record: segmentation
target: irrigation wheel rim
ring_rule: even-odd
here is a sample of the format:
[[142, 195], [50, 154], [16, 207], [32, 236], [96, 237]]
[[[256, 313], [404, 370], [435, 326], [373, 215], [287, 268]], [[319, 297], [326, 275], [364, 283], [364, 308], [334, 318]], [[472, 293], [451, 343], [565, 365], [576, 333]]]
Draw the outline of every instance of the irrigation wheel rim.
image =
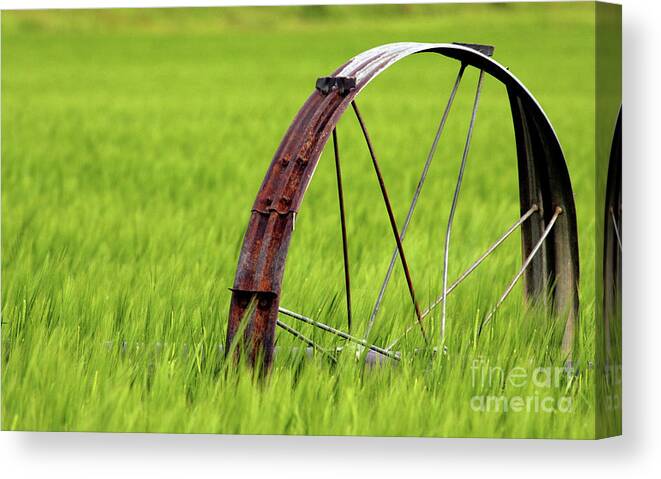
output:
[[[275, 331], [279, 313], [284, 313], [279, 304], [286, 257], [297, 213], [325, 145], [334, 132], [336, 124], [350, 105], [356, 114], [368, 145], [377, 176], [382, 184], [377, 160], [370, 143], [368, 133], [354, 99], [375, 77], [400, 60], [416, 53], [436, 53], [460, 61], [460, 74], [467, 67], [480, 69], [480, 85], [484, 73], [494, 78], [507, 87], [514, 126], [519, 178], [520, 213], [527, 221], [521, 222], [523, 265], [518, 276], [523, 277], [525, 298], [549, 299], [555, 312], [567, 318], [563, 346], [569, 356], [573, 348], [577, 320], [579, 267], [576, 214], [571, 183], [560, 143], [546, 115], [537, 101], [524, 85], [507, 69], [491, 58], [492, 47], [465, 44], [395, 43], [380, 46], [357, 55], [327, 77], [320, 78], [315, 89], [299, 111], [277, 149], [255, 200], [240, 254], [232, 292], [225, 351], [235, 344], [235, 336], [241, 331], [242, 340], [237, 353], [246, 352], [253, 365], [259, 360], [267, 370], [273, 357]], [[407, 270], [400, 232], [393, 217], [385, 186], [381, 184], [397, 247], [398, 256]], [[413, 285], [407, 275], [410, 293], [422, 332], [421, 311], [416, 301]], [[448, 293], [447, 282], [443, 281], [443, 306]], [[287, 326], [291, 332], [312, 345], [310, 340]], [[317, 322], [295, 312], [294, 318]], [[458, 183], [460, 187], [465, 158], [463, 158]], [[471, 122], [465, 153], [470, 143]], [[473, 115], [479, 98], [479, 85]], [[362, 340], [343, 333], [358, 342]], [[338, 186], [341, 179], [338, 166]], [[351, 291], [347, 281], [347, 295]]]

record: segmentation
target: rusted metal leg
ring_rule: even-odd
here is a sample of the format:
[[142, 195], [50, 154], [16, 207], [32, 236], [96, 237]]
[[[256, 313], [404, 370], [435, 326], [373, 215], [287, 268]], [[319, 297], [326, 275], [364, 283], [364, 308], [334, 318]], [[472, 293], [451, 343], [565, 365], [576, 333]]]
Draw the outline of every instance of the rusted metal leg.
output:
[[[414, 194], [401, 231], [401, 240], [403, 241], [405, 236], [422, 189], [424, 184], [439, 141], [464, 72], [466, 65], [462, 63], [459, 70], [448, 101], [446, 105], [434, 139], [425, 163], [417, 186]], [[370, 316], [367, 329], [364, 337], [367, 338], [370, 333], [382, 302], [394, 268], [398, 254], [398, 248], [395, 247], [392, 254], [388, 269], [382, 284], [376, 301]]]
[[536, 244], [530, 254], [526, 259], [518, 273], [515, 276], [499, 299], [497, 303], [487, 316], [481, 326], [480, 330], [492, 319], [496, 311], [508, 296], [531, 262], [541, 247], [546, 238], [549, 234], [559, 216], [562, 214], [562, 208], [556, 207], [553, 215], [551, 219], [548, 223], [541, 237]]
[[338, 193], [340, 215], [342, 235], [343, 255], [345, 282], [345, 288], [347, 307], [347, 322], [349, 331], [352, 331], [352, 318], [351, 297], [350, 274], [348, 251], [347, 231], [346, 224], [344, 200], [338, 141], [336, 129], [333, 129], [332, 135], [333, 137], [333, 142], [335, 162]]
[[458, 177], [454, 193], [447, 225], [444, 246], [443, 269], [443, 292], [442, 315], [440, 338], [442, 342], [445, 338], [446, 318], [446, 304], [448, 273], [449, 249], [452, 226], [461, 187], [472, 136], [484, 76], [484, 71], [480, 70], [477, 88], [471, 115], [471, 118], [467, 135]]
[[[250, 292], [235, 290], [232, 296], [225, 351], [230, 352], [234, 347], [233, 342], [238, 341], [243, 342], [234, 348], [237, 359], [246, 354], [243, 358], [253, 366], [257, 364], [261, 356], [262, 371], [266, 373], [272, 363], [274, 338], [275, 334], [274, 328], [277, 317], [272, 318], [273, 312], [270, 305], [278, 299], [271, 293]], [[243, 329], [242, 337], [235, 336]]]
[[382, 194], [399, 254], [404, 271], [409, 291], [414, 307], [416, 316], [425, 342], [428, 342], [426, 333], [422, 324], [422, 315], [416, 298], [413, 284], [404, 252], [400, 234], [398, 229], [389, 197], [383, 178], [370, 138], [359, 110], [355, 102], [352, 100], [351, 104], [361, 127], [364, 137], [366, 141]]

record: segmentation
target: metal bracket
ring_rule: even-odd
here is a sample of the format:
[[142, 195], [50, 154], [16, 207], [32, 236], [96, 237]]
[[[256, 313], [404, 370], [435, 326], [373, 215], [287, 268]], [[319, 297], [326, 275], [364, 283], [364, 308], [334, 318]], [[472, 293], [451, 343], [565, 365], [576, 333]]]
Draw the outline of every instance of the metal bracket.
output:
[[356, 88], [356, 79], [353, 77], [322, 77], [317, 79], [316, 84], [316, 89], [324, 96], [329, 94], [332, 90], [336, 89], [341, 96], [346, 96], [351, 91]]
[[282, 216], [292, 214], [296, 215], [298, 211], [294, 209], [279, 209], [275, 207], [269, 207], [264, 209], [260, 208], [255, 208], [255, 207], [251, 209], [251, 212], [255, 212], [264, 215], [270, 215], [273, 211]]
[[496, 47], [489, 45], [477, 44], [469, 43], [453, 42], [453, 44], [469, 48], [474, 50], [488, 57], [492, 57]]

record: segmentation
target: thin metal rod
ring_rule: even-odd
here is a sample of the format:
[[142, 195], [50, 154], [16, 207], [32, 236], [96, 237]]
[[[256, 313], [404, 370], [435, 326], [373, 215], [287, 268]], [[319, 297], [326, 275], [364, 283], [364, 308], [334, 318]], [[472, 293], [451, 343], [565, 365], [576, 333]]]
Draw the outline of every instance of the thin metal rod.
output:
[[540, 248], [553, 227], [557, 219], [562, 212], [562, 207], [556, 207], [554, 214], [547, 225], [540, 238], [516, 275], [510, 283], [494, 307], [485, 319], [480, 328], [480, 331], [492, 318], [496, 311], [510, 293], [529, 265]]
[[342, 237], [344, 272], [346, 300], [347, 306], [347, 322], [349, 331], [352, 331], [352, 316], [351, 297], [350, 274], [348, 252], [347, 230], [346, 225], [345, 211], [343, 190], [341, 168], [340, 163], [339, 148], [336, 129], [334, 128], [332, 133], [333, 141], [335, 164], [338, 194], [341, 225]]
[[[401, 231], [401, 240], [403, 241], [424, 184], [440, 138], [464, 72], [466, 64], [462, 63], [453, 87], [450, 93], [449, 99], [446, 105], [432, 144], [427, 156], [417, 187], [414, 194]], [[396, 246], [393, 251], [388, 269], [382, 284], [376, 301], [370, 316], [367, 329], [364, 337], [367, 338], [371, 330], [381, 305], [397, 259], [398, 251]]]
[[415, 291], [406, 259], [400, 235], [383, 177], [377, 160], [374, 151], [370, 138], [359, 110], [355, 101], [352, 101], [352, 106], [360, 125], [369, 150], [372, 161], [377, 177], [384, 201], [397, 247], [407, 283], [412, 302], [414, 306], [415, 312], [422, 335], [427, 344], [428, 340], [422, 322], [421, 312], [415, 295]]
[[279, 307], [279, 312], [300, 321], [314, 326], [352, 342], [356, 343], [376, 352], [394, 359], [399, 360], [399, 356], [380, 347], [370, 344], [366, 341], [355, 337], [342, 331], [336, 329], [330, 326], [281, 307]]
[[331, 355], [327, 350], [318, 345], [313, 341], [307, 337], [302, 333], [295, 329], [278, 319], [277, 318], [276, 324], [284, 330], [301, 340], [316, 350], [317, 350], [331, 359], [335, 363], [337, 362], [336, 358]]
[[611, 218], [619, 247], [620, 250], [622, 250], [622, 243], [616, 219], [614, 215], [614, 212], [612, 208], [609, 209]]
[[445, 336], [446, 318], [446, 303], [445, 299], [447, 295], [449, 249], [452, 226], [462, 182], [473, 132], [480, 96], [484, 75], [484, 71], [480, 70], [479, 78], [473, 106], [471, 116], [458, 177], [454, 193], [445, 235], [443, 266], [443, 295], [442, 316], [440, 337], [442, 342]]
[[[533, 205], [527, 212], [505, 231], [501, 237], [495, 242], [466, 270], [450, 285], [447, 291], [448, 295], [462, 282], [491, 254], [522, 224], [533, 214], [539, 210], [538, 205]], [[442, 294], [422, 313], [423, 319], [427, 317], [433, 309], [445, 300]], [[405, 336], [409, 333], [413, 326], [409, 326], [404, 333], [389, 345], [386, 349], [390, 350]]]
[[[447, 294], [451, 293], [458, 285], [462, 282], [491, 254], [523, 223], [539, 209], [537, 205], [534, 205], [518, 220], [495, 242], [466, 270], [448, 287]], [[440, 295], [423, 313], [423, 318], [427, 316], [434, 308], [444, 301], [443, 295]]]

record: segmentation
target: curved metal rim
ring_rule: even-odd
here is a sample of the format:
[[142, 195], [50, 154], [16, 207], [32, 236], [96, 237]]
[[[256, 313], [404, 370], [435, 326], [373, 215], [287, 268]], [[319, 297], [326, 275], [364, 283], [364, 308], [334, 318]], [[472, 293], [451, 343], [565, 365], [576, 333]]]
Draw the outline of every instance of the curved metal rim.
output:
[[[520, 185], [531, 180], [526, 175], [545, 176], [545, 187], [552, 194], [537, 192], [549, 197], [540, 206], [542, 219], [536, 229], [542, 229], [553, 213], [555, 207], [560, 206], [564, 210], [556, 235], [543, 260], [552, 265], [526, 275], [525, 282], [539, 284], [525, 288], [528, 295], [535, 293], [542, 297], [548, 291], [541, 291], [539, 287], [561, 290], [555, 299], [556, 305], [570, 314], [565, 343], [573, 342], [574, 319], [578, 304], [578, 248], [575, 209], [569, 176], [559, 141], [546, 115], [537, 101], [522, 83], [504, 67], [489, 57], [469, 47], [455, 44], [395, 43], [374, 48], [357, 55], [335, 71], [331, 77], [355, 77], [355, 88], [342, 96], [336, 89], [325, 95], [315, 90], [301, 108], [289, 128], [276, 152], [254, 202], [250, 221], [244, 239], [234, 283], [227, 338], [229, 346], [251, 301], [256, 300], [257, 306], [251, 315], [243, 337], [251, 343], [250, 351], [252, 360], [262, 351], [267, 365], [271, 360], [282, 278], [294, 220], [324, 147], [341, 116], [354, 99], [375, 77], [398, 61], [413, 54], [428, 52], [441, 54], [482, 70], [506, 85], [511, 100], [518, 146]], [[543, 163], [544, 172], [522, 170], [521, 155], [532, 157], [545, 156], [534, 161]], [[531, 233], [523, 241], [524, 251], [532, 247], [536, 235]], [[522, 197], [520, 210], [526, 211], [534, 199]], [[556, 269], [567, 277], [560, 288]], [[521, 125], [517, 128], [517, 114]]]
[[603, 309], [604, 344], [605, 360], [610, 362], [612, 346], [611, 328], [615, 322], [620, 321], [622, 260], [621, 242], [622, 220], [622, 110], [620, 107], [614, 130], [611, 146], [606, 184], [604, 207], [602, 275], [603, 301], [602, 305]]

